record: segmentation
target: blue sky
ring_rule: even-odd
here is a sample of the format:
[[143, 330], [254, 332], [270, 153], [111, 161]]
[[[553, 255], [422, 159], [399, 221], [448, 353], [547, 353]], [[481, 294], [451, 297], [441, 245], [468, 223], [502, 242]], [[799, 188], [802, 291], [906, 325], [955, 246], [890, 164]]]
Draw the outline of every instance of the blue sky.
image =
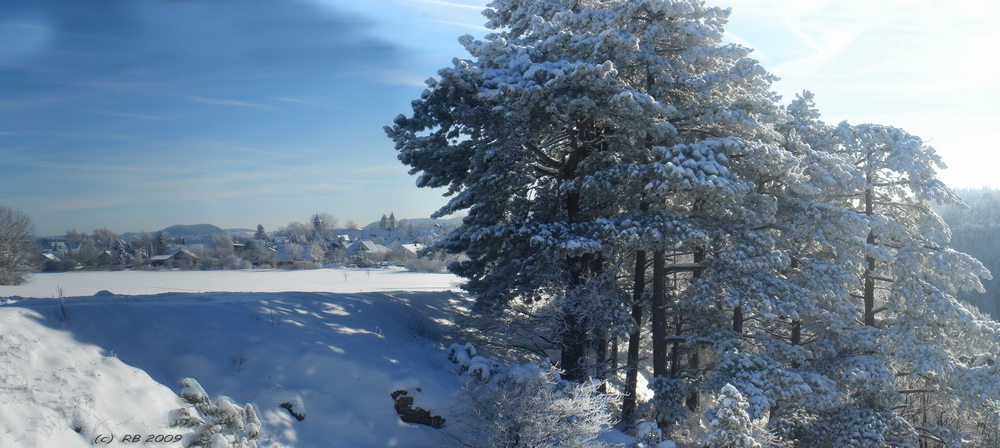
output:
[[[320, 211], [364, 225], [391, 211], [398, 217], [425, 217], [443, 203], [440, 191], [417, 189], [381, 129], [420, 95], [423, 81], [464, 53], [456, 39], [462, 34], [485, 35], [480, 12], [489, 0], [171, 0], [40, 0], [0, 4], [0, 203], [32, 215], [39, 235], [58, 235], [71, 228], [87, 231], [104, 226], [116, 231], [152, 231], [177, 223], [210, 223], [223, 227], [253, 227], [260, 223], [272, 230]], [[1000, 38], [989, 22], [1000, 10], [990, 1], [737, 0], [711, 3], [734, 8], [728, 38], [757, 49], [754, 56], [782, 79], [774, 88], [788, 98], [805, 88], [813, 91], [826, 121], [876, 122], [899, 126], [932, 142], [950, 166], [941, 177], [955, 187], [1000, 186], [994, 171], [1000, 159], [992, 143], [1000, 140], [1000, 63], [995, 55]]]

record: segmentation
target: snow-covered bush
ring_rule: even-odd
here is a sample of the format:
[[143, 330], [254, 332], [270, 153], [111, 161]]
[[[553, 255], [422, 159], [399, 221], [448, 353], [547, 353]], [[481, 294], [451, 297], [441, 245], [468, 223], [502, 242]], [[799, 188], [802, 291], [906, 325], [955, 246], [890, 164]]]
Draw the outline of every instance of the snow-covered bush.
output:
[[880, 410], [854, 405], [847, 405], [823, 414], [805, 427], [797, 446], [809, 446], [822, 443], [837, 447], [864, 448], [886, 447], [911, 448], [918, 446], [915, 430], [906, 420], [890, 410]]
[[493, 373], [501, 371], [503, 367], [498, 363], [483, 356], [479, 356], [476, 350], [472, 343], [460, 344], [454, 343], [448, 348], [447, 355], [449, 360], [458, 365], [458, 373], [463, 374], [467, 374], [469, 377], [476, 378], [482, 381], [489, 381]]
[[464, 345], [454, 344], [449, 350], [449, 358], [464, 367], [466, 383], [459, 397], [451, 431], [467, 445], [477, 447], [558, 447], [571, 448], [600, 447], [606, 445], [596, 439], [599, 434], [609, 429], [612, 423], [607, 396], [598, 391], [599, 382], [571, 383], [562, 380], [558, 369], [547, 362], [539, 364], [531, 363], [510, 367], [503, 366], [485, 357], [476, 354], [475, 348], [468, 344]]
[[296, 270], [300, 270], [321, 269], [323, 266], [321, 262], [308, 260], [298, 260], [293, 262], [290, 266], [291, 269]]
[[421, 257], [405, 261], [404, 265], [406, 269], [412, 272], [437, 273], [448, 271], [447, 270], [448, 261], [429, 257]]
[[763, 421], [756, 421], [752, 420], [748, 411], [750, 406], [744, 397], [735, 386], [728, 384], [722, 388], [717, 407], [713, 410], [710, 423], [710, 430], [704, 446], [710, 448], [762, 448], [776, 446], [775, 439], [763, 426]]
[[674, 378], [655, 377], [651, 382], [650, 387], [655, 391], [654, 407], [656, 414], [656, 418], [662, 428], [668, 428], [686, 418], [691, 413], [683, 403], [688, 394], [688, 390], [683, 380]]
[[465, 259], [465, 257], [458, 255], [450, 255], [434, 252], [424, 254], [412, 259], [403, 260], [402, 265], [408, 270], [414, 272], [420, 272], [435, 273], [448, 272], [448, 266], [452, 263]]
[[[474, 345], [470, 343], [463, 344], [453, 343], [447, 350], [447, 356], [448, 360], [459, 365], [461, 369], [467, 367], [471, 358], [477, 356], [477, 351]], [[458, 373], [465, 373], [461, 371]]]
[[662, 431], [658, 426], [656, 422], [642, 422], [637, 425], [636, 429], [635, 442], [629, 447], [636, 448], [677, 448], [676, 442], [665, 440]]
[[195, 438], [184, 441], [186, 447], [233, 448], [257, 448], [257, 440], [261, 429], [261, 423], [252, 404], [247, 404], [242, 407], [238, 406], [227, 397], [221, 397], [212, 401], [201, 385], [194, 378], [185, 378], [182, 382], [183, 387], [179, 396], [191, 406], [175, 410], [170, 417], [172, 426], [195, 428]]

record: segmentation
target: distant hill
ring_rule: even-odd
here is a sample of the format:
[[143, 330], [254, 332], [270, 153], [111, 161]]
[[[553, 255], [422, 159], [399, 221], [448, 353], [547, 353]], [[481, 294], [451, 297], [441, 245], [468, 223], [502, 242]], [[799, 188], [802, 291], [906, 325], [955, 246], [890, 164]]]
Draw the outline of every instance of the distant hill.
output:
[[161, 230], [172, 237], [193, 236], [224, 236], [228, 234], [228, 232], [216, 226], [209, 224], [196, 224], [192, 225], [174, 225]]

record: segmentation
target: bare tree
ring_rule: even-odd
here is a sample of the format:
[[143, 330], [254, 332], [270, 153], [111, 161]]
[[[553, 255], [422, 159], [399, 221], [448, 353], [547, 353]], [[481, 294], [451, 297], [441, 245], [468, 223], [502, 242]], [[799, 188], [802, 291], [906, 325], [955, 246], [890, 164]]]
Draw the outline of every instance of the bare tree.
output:
[[120, 237], [118, 234], [105, 227], [94, 230], [93, 235], [94, 244], [98, 249], [105, 250], [103, 249], [111, 250]]
[[27, 282], [28, 274], [37, 268], [36, 263], [35, 244], [30, 240], [34, 232], [34, 225], [30, 217], [19, 211], [0, 205], [0, 285], [15, 285]]
[[310, 221], [313, 225], [315, 230], [324, 235], [329, 235], [329, 232], [335, 229], [339, 222], [337, 218], [328, 213], [317, 213], [312, 216]]

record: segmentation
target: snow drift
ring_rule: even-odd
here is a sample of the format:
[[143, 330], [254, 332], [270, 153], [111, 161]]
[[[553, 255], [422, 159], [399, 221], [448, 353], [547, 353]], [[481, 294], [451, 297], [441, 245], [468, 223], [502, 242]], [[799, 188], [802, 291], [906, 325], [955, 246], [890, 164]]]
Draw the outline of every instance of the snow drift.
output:
[[[438, 446], [450, 442], [447, 435], [431, 427], [403, 423], [394, 409], [393, 392], [406, 389], [417, 407], [447, 413], [448, 397], [461, 385], [442, 348], [451, 342], [451, 314], [465, 305], [465, 299], [451, 290], [456, 277], [439, 274], [409, 274], [396, 271], [311, 271], [313, 280], [303, 282], [303, 272], [290, 277], [302, 283], [286, 284], [280, 272], [220, 272], [204, 278], [200, 272], [58, 274], [35, 280], [64, 282], [66, 290], [98, 288], [93, 296], [22, 298], [11, 288], [0, 288], [0, 320], [0, 438], [4, 447], [89, 447], [108, 442], [119, 444], [124, 436], [188, 435], [192, 430], [170, 426], [172, 414], [186, 405], [178, 396], [185, 378], [195, 378], [213, 400], [225, 396], [238, 407], [252, 402], [263, 427], [257, 445], [308, 447]], [[234, 278], [243, 279], [243, 289], [271, 291], [318, 285], [323, 277], [330, 291], [345, 290], [352, 277], [364, 278], [366, 288], [408, 279], [413, 290], [438, 288], [432, 291], [351, 292], [217, 292], [203, 283], [210, 278], [229, 286]], [[134, 289], [163, 288], [166, 281], [181, 289], [200, 289], [206, 292], [168, 292], [152, 295], [128, 295]], [[144, 277], [158, 280], [141, 286], [118, 288]], [[82, 280], [87, 286], [72, 284], [74, 279]], [[180, 442], [156, 446], [182, 446]]]

